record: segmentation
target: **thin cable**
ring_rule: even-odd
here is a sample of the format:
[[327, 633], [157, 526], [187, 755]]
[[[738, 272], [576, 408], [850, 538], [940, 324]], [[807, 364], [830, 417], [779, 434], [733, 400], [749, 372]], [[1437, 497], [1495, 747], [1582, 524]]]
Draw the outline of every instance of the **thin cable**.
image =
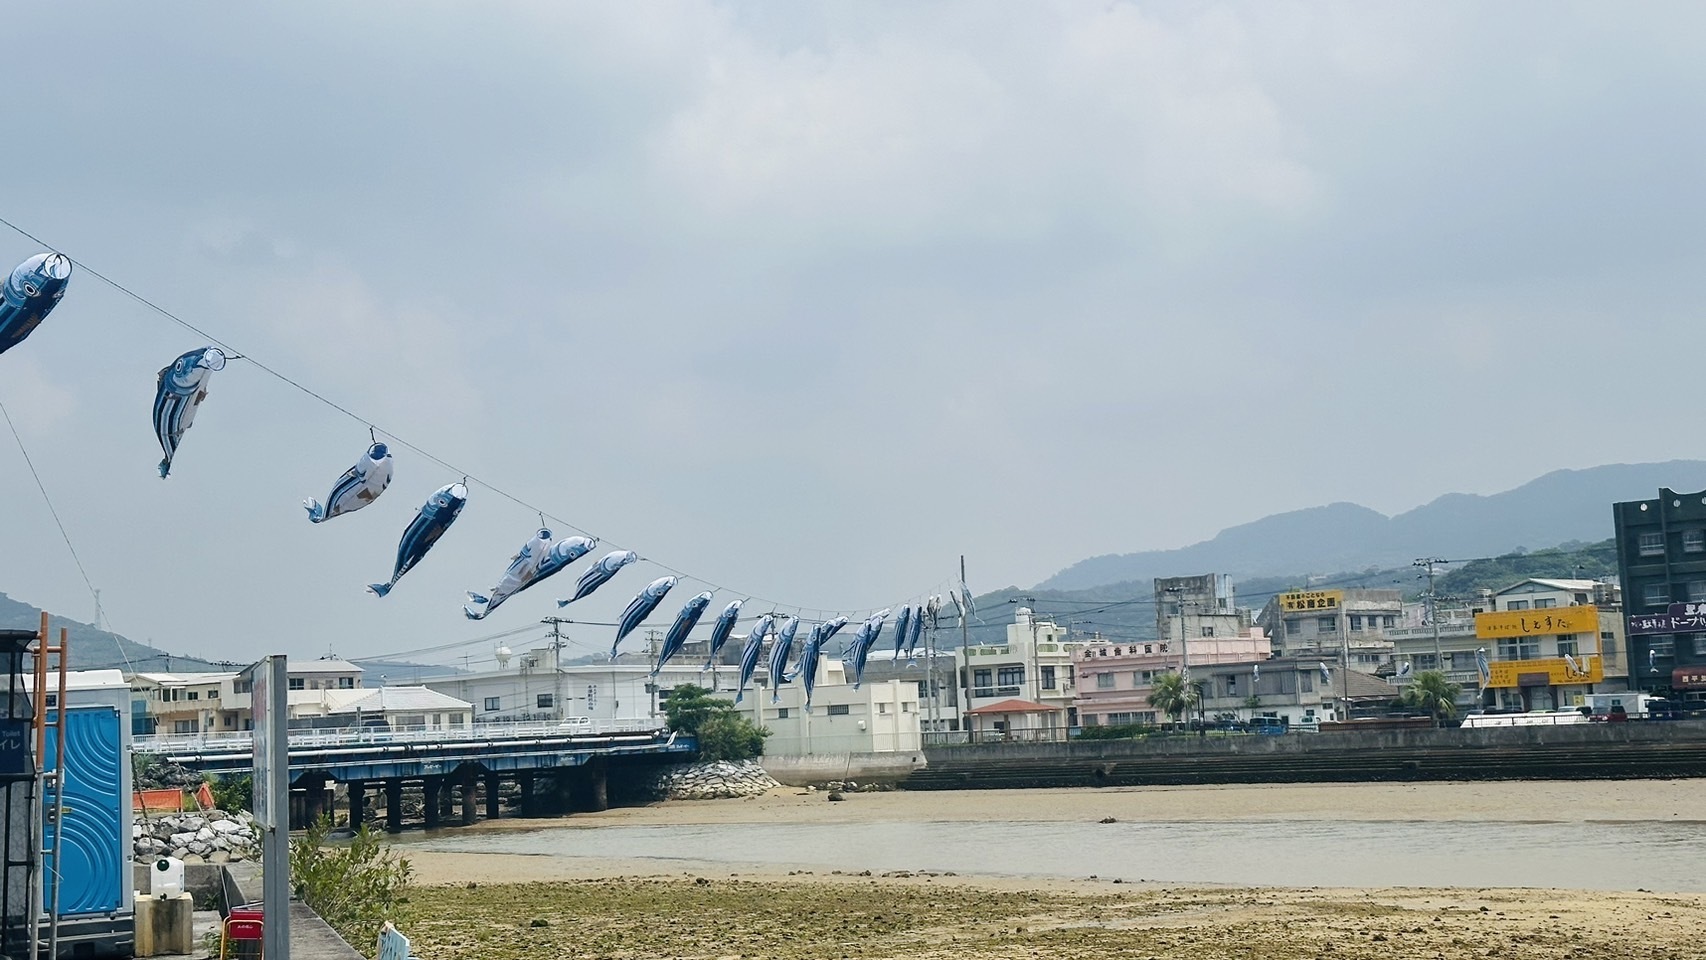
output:
[[[476, 475], [444, 460], [412, 442], [358, 415], [346, 407], [258, 360], [248, 353], [185, 320], [79, 259], [68, 254], [63, 254], [85, 272], [147, 309], [224, 349], [232, 359], [243, 358], [256, 368], [367, 428], [372, 432], [384, 433], [397, 444], [414, 452], [426, 460], [462, 477], [464, 482], [476, 484], [525, 509], [609, 546], [623, 547], [619, 542], [602, 538], [564, 518], [554, 515]], [[690, 574], [642, 554], [642, 559], [660, 569], [719, 591], [742, 593], [710, 580]], [[0, 224], [38, 245], [58, 252], [59, 248], [5, 218], [0, 216]], [[774, 606], [796, 606], [760, 597], [753, 597]], [[830, 612], [812, 607], [815, 612]]]
[[[105, 619], [98, 590], [94, 586], [57, 511], [10, 415], [4, 404], [0, 401], [0, 416], [3, 416], [22, 456], [41, 494], [95, 605], [97, 629]], [[117, 637], [117, 647], [125, 662], [127, 670], [133, 671], [128, 654], [124, 649], [124, 638]]]

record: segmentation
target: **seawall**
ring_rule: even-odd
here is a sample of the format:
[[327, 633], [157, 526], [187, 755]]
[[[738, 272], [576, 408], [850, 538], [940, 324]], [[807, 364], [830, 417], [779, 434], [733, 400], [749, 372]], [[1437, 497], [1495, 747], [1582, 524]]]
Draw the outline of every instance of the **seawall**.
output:
[[1658, 723], [1596, 724], [1548, 727], [1384, 731], [1273, 736], [1203, 737], [1177, 735], [1136, 740], [931, 746], [924, 751], [927, 762], [900, 783], [906, 789], [1012, 788], [1234, 783], [1516, 779], [1673, 778], [1706, 776], [1706, 720]]

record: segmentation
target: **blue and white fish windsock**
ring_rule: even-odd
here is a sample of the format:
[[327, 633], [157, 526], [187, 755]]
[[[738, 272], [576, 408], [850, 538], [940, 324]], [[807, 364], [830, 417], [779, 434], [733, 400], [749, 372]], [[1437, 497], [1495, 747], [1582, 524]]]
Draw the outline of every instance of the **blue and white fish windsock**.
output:
[[914, 613], [906, 645], [906, 655], [909, 662], [915, 662], [916, 649], [924, 627], [926, 612], [921, 608]]
[[719, 615], [713, 626], [708, 642], [708, 660], [701, 668], [701, 672], [709, 668], [714, 664], [719, 653], [730, 637], [738, 619], [744, 600], [735, 600], [728, 604]]
[[815, 688], [817, 667], [825, 639], [823, 625], [813, 628], [805, 647], [800, 656], [794, 674], [799, 678], [804, 690], [804, 708], [809, 714], [813, 693]]
[[902, 651], [909, 632], [912, 618], [912, 608], [904, 605], [896, 617], [895, 626], [894, 651], [894, 659], [898, 660]]
[[678, 581], [676, 576], [665, 576], [653, 580], [633, 598], [621, 616], [616, 636], [613, 642], [610, 655], [612, 660], [616, 660], [618, 647], [624, 637], [637, 627], [652, 613]]
[[654, 680], [661, 669], [684, 645], [690, 633], [698, 623], [713, 596], [710, 590], [698, 594], [689, 600], [679, 613], [676, 620], [667, 633], [652, 672]]
[[772, 703], [780, 702], [779, 687], [786, 679], [786, 665], [800, 622], [799, 616], [789, 618], [780, 629], [773, 644], [769, 664], [770, 683], [772, 692]]
[[542, 528], [513, 557], [501, 580], [487, 596], [469, 592], [470, 604], [463, 607], [466, 618], [477, 620], [485, 618], [508, 598], [552, 576], [587, 554], [597, 546], [597, 540], [581, 536], [571, 536], [552, 542], [552, 531]]
[[1331, 683], [1332, 679], [1332, 674], [1329, 667], [1325, 661], [1321, 661], [1318, 665], [1320, 673], [1323, 683]]
[[57, 253], [44, 253], [27, 259], [13, 270], [0, 290], [0, 354], [21, 343], [58, 304], [68, 284], [73, 266], [69, 258]]
[[335, 482], [325, 504], [311, 498], [302, 502], [311, 521], [317, 524], [343, 514], [356, 511], [375, 501], [391, 482], [393, 471], [393, 461], [386, 444], [374, 442], [360, 459]]
[[388, 582], [368, 585], [367, 589], [379, 597], [387, 596], [399, 579], [419, 562], [457, 519], [467, 502], [468, 490], [464, 484], [457, 482], [439, 488], [428, 498], [404, 532], [399, 542], [393, 575]]
[[223, 369], [227, 358], [221, 349], [210, 346], [187, 352], [159, 372], [156, 396], [153, 409], [154, 429], [165, 456], [159, 465], [160, 478], [167, 478], [176, 449], [192, 424], [198, 408], [207, 395], [207, 383], [213, 373]]
[[885, 609], [865, 621], [855, 639], [853, 652], [854, 680], [853, 688], [857, 691], [862, 681], [862, 675], [866, 665], [870, 651], [880, 637], [889, 610]]
[[848, 619], [844, 616], [837, 617], [821, 625], [820, 646], [824, 645], [849, 623]]
[[634, 551], [618, 550], [605, 555], [583, 574], [578, 582], [575, 594], [567, 599], [558, 599], [556, 604], [559, 608], [586, 597], [612, 578], [625, 566], [637, 561], [640, 557]]
[[747, 636], [741, 657], [739, 678], [735, 703], [742, 702], [745, 687], [755, 671], [764, 638], [770, 631], [774, 622], [774, 616], [767, 614], [761, 617]]
[[960, 595], [951, 588], [949, 589], [949, 598], [956, 608], [956, 612], [959, 620], [963, 622], [968, 620], [966, 606]]

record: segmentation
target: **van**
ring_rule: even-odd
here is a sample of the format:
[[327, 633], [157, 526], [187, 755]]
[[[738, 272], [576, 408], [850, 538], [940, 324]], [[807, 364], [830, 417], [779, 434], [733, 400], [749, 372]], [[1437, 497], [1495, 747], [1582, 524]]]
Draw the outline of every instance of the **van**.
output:
[[594, 724], [590, 717], [569, 717], [560, 722], [557, 728], [559, 732], [575, 734], [589, 734], [594, 732]]
[[1252, 732], [1263, 735], [1283, 735], [1287, 729], [1286, 721], [1282, 718], [1270, 716], [1253, 717], [1248, 726]]
[[1320, 721], [1318, 717], [1314, 716], [1307, 716], [1294, 721], [1290, 725], [1292, 730], [1299, 733], [1320, 733]]

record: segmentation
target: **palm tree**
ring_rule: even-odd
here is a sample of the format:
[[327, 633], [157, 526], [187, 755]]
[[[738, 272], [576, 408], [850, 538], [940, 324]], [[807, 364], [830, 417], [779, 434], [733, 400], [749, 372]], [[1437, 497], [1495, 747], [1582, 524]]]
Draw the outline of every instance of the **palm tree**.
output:
[[1179, 722], [1180, 717], [1196, 704], [1197, 693], [1180, 672], [1168, 672], [1155, 680], [1151, 692], [1147, 697], [1148, 704], [1173, 718], [1175, 725]]
[[1437, 727], [1456, 713], [1456, 699], [1460, 686], [1447, 680], [1443, 672], [1436, 670], [1418, 672], [1399, 701], [1406, 706], [1419, 709], [1432, 715]]

